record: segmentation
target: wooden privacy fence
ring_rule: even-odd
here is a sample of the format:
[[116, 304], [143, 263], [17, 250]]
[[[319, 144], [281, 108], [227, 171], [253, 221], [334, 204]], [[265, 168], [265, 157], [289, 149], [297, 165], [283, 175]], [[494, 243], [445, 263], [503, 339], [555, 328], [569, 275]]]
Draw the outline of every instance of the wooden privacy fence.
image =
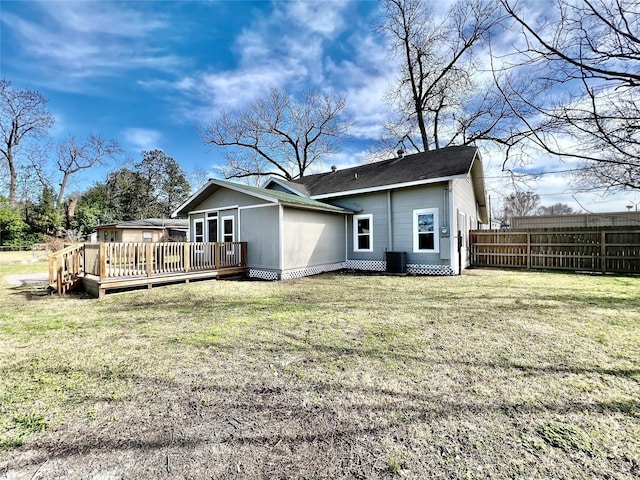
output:
[[531, 269], [549, 269], [619, 273], [640, 273], [640, 230], [621, 231], [617, 230], [583, 231], [521, 231], [499, 230], [479, 230], [470, 232], [470, 261], [472, 266], [509, 267]]

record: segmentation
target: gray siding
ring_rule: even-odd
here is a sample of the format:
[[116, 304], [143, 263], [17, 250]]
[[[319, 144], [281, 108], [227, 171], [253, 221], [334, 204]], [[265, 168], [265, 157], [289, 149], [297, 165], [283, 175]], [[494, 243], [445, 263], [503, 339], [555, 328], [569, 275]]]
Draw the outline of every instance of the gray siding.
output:
[[279, 258], [280, 254], [279, 243], [279, 207], [275, 204], [274, 206], [244, 209], [240, 210], [240, 221], [241, 241], [246, 241], [247, 245], [248, 267], [272, 270], [279, 270]]
[[193, 211], [204, 210], [210, 210], [217, 209], [221, 207], [254, 205], [269, 203], [268, 201], [228, 189], [224, 188], [218, 188], [215, 192], [192, 209]]
[[393, 238], [393, 251], [407, 251], [407, 262], [413, 264], [421, 264], [436, 265], [447, 262], [442, 262], [440, 251], [448, 246], [443, 243], [442, 238], [439, 238], [439, 251], [432, 253], [413, 253], [413, 210], [431, 208], [437, 209], [439, 223], [436, 227], [436, 235], [440, 235], [439, 228], [446, 223], [445, 212], [445, 193], [443, 184], [430, 185], [397, 190], [392, 192]]
[[[457, 243], [458, 232], [460, 231], [463, 238], [461, 255], [462, 257], [462, 268], [466, 268], [469, 264], [469, 250], [468, 246], [469, 236], [469, 230], [478, 228], [478, 210], [473, 187], [470, 179], [459, 179], [454, 181], [453, 180], [454, 204], [455, 211], [453, 216], [454, 226], [452, 229], [453, 237]], [[466, 225], [460, 224], [460, 216], [461, 212], [466, 218]]]
[[[388, 208], [389, 200], [387, 191], [377, 192], [331, 199], [332, 204], [355, 210], [355, 215], [373, 214], [373, 252], [354, 252], [353, 245], [353, 219], [349, 217], [347, 238], [348, 252], [348, 259], [353, 260], [384, 260], [386, 251], [390, 250], [407, 252], [407, 263], [438, 265], [443, 264], [449, 264], [448, 260], [442, 262], [440, 253], [413, 253], [413, 210], [417, 209], [434, 208], [438, 210], [439, 223], [438, 227], [443, 225], [445, 221], [445, 197], [444, 188], [446, 184], [431, 185], [391, 190], [390, 195], [392, 224], [391, 229], [391, 241], [389, 241], [389, 212]], [[440, 238], [440, 250], [446, 247], [448, 256], [448, 240]]]
[[387, 204], [387, 192], [376, 192], [373, 193], [339, 198], [331, 201], [331, 203], [354, 211], [354, 215], [360, 215], [373, 214], [373, 221], [372, 252], [354, 252], [353, 229], [353, 215], [348, 217], [348, 230], [347, 238], [348, 258], [355, 260], [380, 260], [384, 259], [384, 252], [389, 249], [388, 219]]
[[283, 215], [283, 269], [285, 270], [323, 265], [341, 262], [345, 261], [345, 222], [343, 214], [336, 214], [291, 208], [285, 207]]
[[272, 190], [285, 193], [291, 194], [292, 192], [279, 184], [272, 182], [268, 187], [269, 190]]

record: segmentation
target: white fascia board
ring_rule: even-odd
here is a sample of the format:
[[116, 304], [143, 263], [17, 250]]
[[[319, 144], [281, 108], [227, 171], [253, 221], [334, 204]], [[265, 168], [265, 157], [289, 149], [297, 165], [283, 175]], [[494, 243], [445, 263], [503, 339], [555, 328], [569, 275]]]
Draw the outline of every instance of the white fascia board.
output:
[[272, 207], [274, 207], [278, 205], [277, 203], [266, 203], [264, 204], [248, 205], [244, 206], [240, 206], [239, 205], [238, 210], [243, 210], [259, 208]]
[[305, 205], [291, 202], [281, 201], [279, 203], [284, 206], [308, 210], [322, 211], [330, 213], [343, 214], [350, 214], [354, 213], [345, 209], [339, 210], [329, 208], [325, 208], [320, 206]]
[[256, 192], [245, 190], [241, 185], [237, 185], [232, 182], [222, 181], [211, 179], [210, 183], [241, 193], [258, 198], [263, 200], [277, 203], [277, 199], [273, 197]]
[[[210, 178], [207, 182], [194, 193], [185, 201], [171, 214], [171, 218], [177, 217], [178, 213], [203, 192], [205, 191], [207, 187], [211, 184], [212, 180]], [[191, 211], [186, 214], [192, 213]]]
[[189, 211], [188, 214], [196, 214], [212, 212], [216, 212], [224, 210], [238, 209], [240, 207], [237, 205], [229, 205], [231, 206], [217, 207], [208, 209], [198, 210]]
[[451, 176], [432, 179], [423, 180], [394, 184], [385, 185], [353, 190], [336, 192], [312, 196], [309, 198], [316, 200], [328, 198], [359, 194], [376, 192], [407, 187], [417, 186], [445, 182], [450, 180], [467, 178], [469, 174], [460, 174], [462, 175]]
[[269, 177], [263, 184], [262, 188], [266, 188], [266, 187], [269, 183], [273, 182], [284, 188], [291, 193], [305, 198], [310, 198], [305, 194], [285, 183], [276, 177]]

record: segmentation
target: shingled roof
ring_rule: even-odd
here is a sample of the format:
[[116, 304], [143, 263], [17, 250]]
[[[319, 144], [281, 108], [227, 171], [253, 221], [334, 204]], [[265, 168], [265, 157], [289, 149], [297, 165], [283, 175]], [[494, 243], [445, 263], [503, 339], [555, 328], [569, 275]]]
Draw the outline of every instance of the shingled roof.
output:
[[332, 194], [343, 194], [349, 192], [371, 189], [377, 187], [388, 187], [394, 185], [431, 183], [440, 180], [444, 181], [454, 177], [461, 177], [469, 174], [478, 152], [477, 147], [469, 146], [455, 146], [362, 165], [345, 169], [305, 176], [292, 182], [277, 181], [299, 192], [314, 198], [328, 197]]

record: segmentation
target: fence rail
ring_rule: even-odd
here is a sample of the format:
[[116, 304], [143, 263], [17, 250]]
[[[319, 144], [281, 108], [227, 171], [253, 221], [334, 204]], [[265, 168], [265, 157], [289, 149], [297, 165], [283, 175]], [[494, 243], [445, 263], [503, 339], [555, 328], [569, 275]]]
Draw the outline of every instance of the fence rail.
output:
[[471, 255], [471, 266], [511, 267], [515, 268], [605, 272], [610, 273], [640, 273], [640, 230], [560, 231], [527, 231], [479, 230], [470, 232]]

